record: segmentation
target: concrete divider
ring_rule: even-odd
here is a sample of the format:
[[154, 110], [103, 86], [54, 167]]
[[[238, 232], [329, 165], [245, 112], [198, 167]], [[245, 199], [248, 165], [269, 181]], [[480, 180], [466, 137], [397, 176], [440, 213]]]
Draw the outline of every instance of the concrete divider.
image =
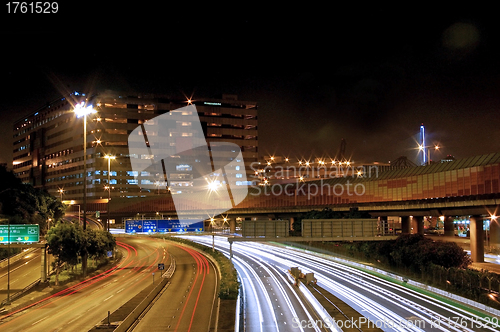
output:
[[170, 284], [168, 279], [162, 277], [161, 281], [144, 299], [119, 325], [114, 331], [117, 332], [123, 332], [127, 331], [154, 299], [160, 292], [162, 289]]
[[114, 332], [127, 331], [138, 318], [142, 313], [151, 303], [160, 292], [171, 283], [169, 281], [176, 269], [176, 264], [173, 256], [168, 271], [168, 278], [163, 274], [161, 281], [144, 299], [119, 325]]
[[[26, 255], [31, 253], [32, 252], [38, 248], [29, 248], [29, 249], [18, 254], [10, 258], [10, 264], [11, 264], [20, 260]], [[7, 258], [0, 261], [0, 268], [3, 268], [7, 266], [8, 264], [9, 263]], [[7, 247], [4, 248], [7, 249]]]
[[[342, 332], [341, 328], [337, 326], [336, 322], [334, 320], [327, 311], [309, 290], [300, 280], [297, 280], [297, 286], [299, 291], [303, 296], [303, 297], [317, 313], [323, 321], [325, 325], [322, 326], [328, 328], [332, 331], [337, 332]], [[295, 278], [289, 273], [287, 273], [288, 279], [293, 283], [295, 283]]]

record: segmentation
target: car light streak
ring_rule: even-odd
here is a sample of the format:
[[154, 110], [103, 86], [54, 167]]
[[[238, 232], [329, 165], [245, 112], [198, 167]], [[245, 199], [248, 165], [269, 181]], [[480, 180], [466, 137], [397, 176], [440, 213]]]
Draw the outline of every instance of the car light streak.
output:
[[[325, 265], [335, 267], [337, 270], [330, 270], [330, 273], [335, 273], [337, 276], [339, 272], [347, 276], [347, 272], [352, 278], [353, 276], [357, 279], [354, 281], [346, 279], [346, 281], [359, 285], [359, 281], [368, 282], [372, 282], [369, 286], [371, 291], [373, 289], [378, 289], [379, 293], [378, 295], [387, 299], [387, 296], [393, 297], [399, 305], [404, 304], [408, 310], [411, 308], [416, 308], [422, 312], [418, 317], [425, 319], [428, 316], [432, 323], [439, 319], [439, 323], [448, 326], [448, 329], [463, 331], [471, 331], [463, 326], [458, 326], [452, 321], [448, 317], [457, 317], [460, 319], [466, 319], [477, 324], [483, 324], [485, 328], [494, 331], [498, 330], [486, 325], [491, 322], [482, 317], [473, 314], [458, 307], [455, 307], [447, 303], [391, 282], [356, 269], [330, 260], [326, 260], [311, 254], [300, 255], [308, 261], [311, 265], [313, 261], [320, 261]], [[439, 306], [441, 309], [449, 311], [451, 315], [447, 317], [429, 309], [409, 299], [413, 297], [417, 298], [421, 301], [433, 306]], [[376, 284], [384, 286], [406, 295], [405, 297], [396, 294], [378, 286]]]
[[[338, 277], [343, 276], [343, 280], [360, 288], [360, 282], [371, 283], [365, 287], [365, 292], [368, 286], [368, 291], [398, 306], [404, 305], [404, 309], [423, 319], [435, 328], [447, 331], [453, 330], [458, 331], [471, 331], [465, 326], [461, 326], [449, 318], [464, 319], [471, 327], [474, 324], [492, 331], [497, 331], [491, 326], [487, 326], [488, 320], [459, 308], [456, 308], [446, 303], [393, 283], [339, 263], [323, 259], [315, 255], [308, 253], [304, 254], [296, 250], [293, 256], [300, 257], [300, 261], [308, 262], [309, 270], [312, 266]], [[409, 297], [415, 297], [431, 306], [435, 306], [441, 310], [445, 310], [451, 313], [448, 317], [410, 300]], [[273, 247], [272, 246], [272, 252], [286, 254], [288, 258], [291, 252]], [[378, 284], [383, 285], [396, 291], [405, 294], [401, 296], [375, 285]], [[336, 285], [332, 287], [332, 292], [338, 290]], [[260, 247], [261, 250], [271, 250], [268, 248]], [[315, 262], [321, 262], [322, 265], [315, 265]], [[325, 265], [332, 266], [329, 271]], [[329, 280], [323, 280], [322, 282], [329, 282]], [[419, 310], [417, 314], [413, 309]]]
[[[286, 270], [278, 270], [273, 265], [266, 262], [261, 257], [250, 255], [247, 253], [242, 251], [238, 251], [238, 254], [242, 255], [249, 261], [255, 261], [261, 269], [267, 272], [277, 286], [277, 288], [285, 302], [292, 317], [299, 317], [287, 293], [281, 284], [286, 284], [303, 310], [310, 322], [314, 320], [302, 300], [297, 294], [296, 292], [285, 277], [286, 273]], [[269, 291], [267, 291], [256, 271], [252, 268], [246, 262], [235, 256], [232, 261], [238, 261], [238, 264], [243, 264], [249, 272], [253, 274], [266, 299], [268, 306], [272, 309], [273, 307], [273, 303], [269, 296]], [[228, 257], [228, 243], [226, 238], [222, 238], [225, 240], [214, 239], [221, 251]], [[207, 245], [211, 245], [211, 241], [201, 237], [183, 237]], [[278, 324], [276, 316], [274, 312], [275, 310], [271, 310], [276, 328], [278, 331], [280, 325]], [[320, 331], [318, 326], [314, 325], [313, 330]], [[303, 331], [303, 327], [299, 325], [297, 328]], [[275, 276], [279, 276], [281, 281]]]
[[[17, 313], [25, 311], [28, 309], [45, 302], [50, 302], [38, 308], [39, 309], [44, 307], [74, 293], [95, 283], [129, 266], [133, 261], [129, 261], [127, 265], [123, 265], [129, 258], [128, 255], [124, 262], [119, 265], [117, 265], [108, 270], [101, 273], [88, 279], [74, 285], [54, 294], [36, 302], [22, 308], [16, 310], [8, 314], [1, 317], [2, 321], [6, 318], [14, 315]], [[7, 322], [9, 324], [22, 317], [21, 316]], [[122, 268], [118, 266], [122, 265]], [[117, 245], [122, 245], [117, 243]]]
[[[278, 272], [278, 270], [270, 264], [266, 262], [261, 260], [261, 266], [271, 277], [275, 282], [281, 293], [290, 311], [294, 317], [298, 317], [297, 313], [294, 308], [285, 290], [280, 282], [275, 275], [276, 274], [281, 277], [283, 283], [287, 285], [292, 293], [294, 294], [298, 302], [301, 306], [308, 317], [309, 321], [314, 321], [313, 317], [310, 315], [309, 310], [307, 310], [302, 300], [298, 296], [295, 291], [291, 286], [288, 280], [283, 276], [287, 270]], [[253, 257], [244, 253], [240, 252], [240, 254], [250, 259], [255, 260], [255, 257]], [[314, 326], [315, 330], [319, 331], [319, 328], [316, 326]], [[275, 271], [275, 273], [271, 273], [271, 269]], [[299, 326], [302, 332], [303, 330], [302, 326]]]
[[[255, 301], [254, 302], [257, 306], [257, 310], [259, 318], [259, 323], [260, 331], [263, 332], [263, 327], [262, 325], [264, 320], [262, 314], [262, 309], [260, 303], [261, 302], [256, 299], [258, 298], [254, 283], [250, 281], [250, 277], [247, 271], [248, 271], [246, 267], [235, 258], [233, 261], [234, 264], [240, 268], [236, 270], [240, 274], [240, 278], [242, 281], [242, 285], [244, 294], [247, 294], [247, 292], [244, 280], [241, 275], [241, 271], [245, 274], [247, 282], [250, 284]], [[273, 308], [268, 308], [271, 309]]]
[[[274, 310], [273, 309], [273, 305], [268, 293], [260, 277], [250, 265], [244, 261], [238, 258], [234, 257], [232, 258], [236, 260], [240, 263], [239, 264], [244, 266], [246, 270], [250, 272], [253, 276], [253, 280], [257, 283], [263, 294], [266, 301], [267, 305], [270, 310], [268, 313], [271, 313], [273, 320], [273, 324], [276, 331], [279, 331], [276, 315]], [[252, 281], [251, 277], [247, 280]], [[259, 316], [262, 317], [262, 313], [260, 313]], [[261, 322], [265, 321], [262, 318]], [[261, 326], [261, 331], [262, 329], [262, 324]], [[259, 306], [260, 308], [260, 303]]]
[[[2, 320], [15, 314], [24, 311], [22, 315], [10, 320], [2, 325], [2, 328], [7, 328], [7, 325], [14, 326], [20, 318], [24, 317], [24, 315], [33, 312], [37, 312], [41, 309], [46, 307], [51, 304], [62, 299], [66, 298], [70, 295], [74, 294], [112, 275], [129, 267], [134, 263], [131, 248], [136, 252], [137, 252], [133, 246], [126, 245], [118, 241], [117, 245], [126, 250], [126, 256], [121, 263], [104, 272], [65, 289], [55, 294], [23, 308], [17, 310], [2, 317]], [[160, 253], [157, 247], [156, 250], [147, 250], [151, 251], [147, 256], [147, 258], [153, 258], [153, 263], [147, 267], [151, 269], [159, 260]], [[113, 288], [117, 288], [123, 285], [118, 283], [106, 283], [101, 286], [99, 286], [101, 290], [106, 288], [106, 292], [111, 292]], [[78, 306], [82, 306], [95, 298], [93, 292], [86, 295], [87, 299], [78, 301]], [[72, 310], [71, 307], [67, 307], [56, 313], [66, 318], [75, 318], [65, 313], [69, 310]], [[143, 283], [144, 279], [149, 277], [147, 274], [135, 283], [126, 289], [129, 289]], [[28, 311], [29, 308], [39, 305], [39, 303], [43, 305], [36, 307], [34, 311]], [[113, 295], [107, 297], [104, 301], [109, 300]], [[126, 274], [133, 273], [133, 270], [129, 270]], [[54, 319], [56, 316], [52, 315], [50, 319]], [[117, 294], [125, 289], [123, 287]], [[145, 261], [143, 261], [142, 266], [145, 266]], [[111, 285], [113, 287], [107, 287]], [[156, 257], [151, 257], [153, 255]]]
[[204, 256], [196, 251], [186, 247], [185, 246], [175, 245], [179, 248], [189, 253], [195, 260], [197, 267], [197, 272], [193, 284], [190, 288], [188, 295], [186, 298], [184, 305], [180, 314], [176, 325], [174, 331], [178, 331], [178, 329], [190, 298], [192, 294], [194, 287], [196, 284], [199, 276], [203, 273], [203, 279], [200, 286], [197, 299], [194, 308], [191, 318], [188, 332], [191, 328], [192, 322], [196, 309], [198, 303], [199, 295], [201, 291], [206, 273], [205, 272], [205, 267], [206, 267], [208, 271], [208, 261], [205, 266], [205, 264], [203, 260], [207, 261]]

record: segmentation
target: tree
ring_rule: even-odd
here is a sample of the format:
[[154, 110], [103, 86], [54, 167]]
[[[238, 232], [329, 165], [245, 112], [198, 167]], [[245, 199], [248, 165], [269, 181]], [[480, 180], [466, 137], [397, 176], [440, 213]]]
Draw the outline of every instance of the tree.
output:
[[86, 246], [85, 250], [87, 251], [88, 257], [94, 258], [95, 261], [100, 258], [105, 256], [108, 251], [114, 250], [116, 243], [115, 239], [109, 232], [101, 230], [94, 230], [89, 228], [84, 231], [85, 244]]
[[88, 228], [85, 231], [80, 225], [69, 223], [62, 223], [58, 222], [55, 226], [51, 228], [47, 234], [48, 252], [56, 257], [55, 267], [56, 269], [56, 285], [60, 285], [58, 279], [60, 270], [63, 264], [76, 265], [79, 257], [91, 257], [96, 260], [106, 255], [107, 251], [112, 251], [116, 246], [115, 238], [109, 233], [103, 230], [95, 230]]
[[430, 264], [438, 265], [447, 268], [453, 267], [460, 268], [466, 268], [471, 262], [466, 252], [454, 242], [447, 242], [435, 241], [418, 234], [402, 234], [395, 241], [390, 254], [396, 266], [408, 268], [416, 272], [421, 271]]
[[45, 190], [36, 188], [29, 184], [24, 184], [16, 177], [12, 171], [7, 171], [4, 166], [0, 166], [0, 175], [2, 179], [0, 183], [0, 211], [9, 218], [10, 222], [14, 224], [39, 224], [42, 235], [47, 227], [47, 221], [49, 218], [54, 221], [60, 220], [64, 215], [66, 206], [54, 196], [50, 194]]
[[81, 252], [84, 235], [83, 230], [81, 226], [69, 223], [58, 223], [48, 231], [46, 239], [48, 246], [48, 252], [56, 258], [55, 264], [56, 272], [56, 286], [60, 284], [58, 279], [61, 267], [64, 263], [72, 265], [76, 265], [78, 261], [78, 258]]
[[0, 177], [2, 180], [0, 183], [0, 192], [3, 192], [4, 190], [11, 189], [18, 189], [22, 187], [22, 181], [18, 178], [15, 175], [12, 171], [8, 171], [6, 167], [2, 165], [0, 165]]

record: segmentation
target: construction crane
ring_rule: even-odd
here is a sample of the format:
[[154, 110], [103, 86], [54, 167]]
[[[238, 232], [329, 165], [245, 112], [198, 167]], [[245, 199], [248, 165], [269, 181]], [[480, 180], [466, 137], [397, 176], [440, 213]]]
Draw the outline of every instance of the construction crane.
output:
[[400, 156], [400, 157], [391, 162], [391, 167], [396, 168], [401, 168], [416, 167], [417, 165], [411, 161], [405, 156]]
[[337, 160], [341, 161], [346, 159], [345, 156], [346, 145], [346, 141], [343, 137], [341, 140], [339, 149], [336, 156], [336, 160]]

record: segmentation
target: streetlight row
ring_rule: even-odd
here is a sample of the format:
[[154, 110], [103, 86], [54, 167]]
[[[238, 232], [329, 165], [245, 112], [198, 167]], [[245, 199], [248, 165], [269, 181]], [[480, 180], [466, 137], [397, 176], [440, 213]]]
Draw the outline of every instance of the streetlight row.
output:
[[[348, 166], [354, 163], [353, 161], [349, 160], [342, 160], [330, 159], [332, 165], [346, 165]], [[304, 160], [306, 161], [300, 160], [298, 160], [298, 164], [301, 165], [309, 166], [315, 163], [314, 161]], [[267, 165], [271, 165], [275, 161], [275, 157], [271, 155], [267, 161]], [[329, 162], [321, 160], [318, 160], [317, 163], [321, 165], [325, 165]], [[286, 163], [290, 162], [290, 158], [283, 158]]]

